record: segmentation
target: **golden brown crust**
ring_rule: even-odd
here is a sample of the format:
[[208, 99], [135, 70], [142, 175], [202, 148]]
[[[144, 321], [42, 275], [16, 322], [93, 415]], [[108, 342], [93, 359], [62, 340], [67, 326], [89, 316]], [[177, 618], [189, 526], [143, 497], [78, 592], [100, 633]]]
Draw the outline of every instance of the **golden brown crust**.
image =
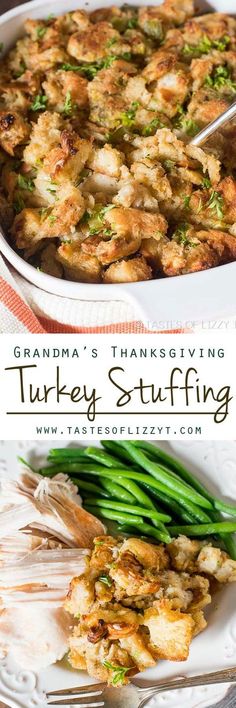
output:
[[103, 279], [105, 283], [115, 283], [136, 282], [141, 281], [148, 280], [152, 278], [152, 270], [145, 259], [141, 256], [137, 256], [128, 260], [122, 260], [115, 263], [111, 264], [104, 274]]

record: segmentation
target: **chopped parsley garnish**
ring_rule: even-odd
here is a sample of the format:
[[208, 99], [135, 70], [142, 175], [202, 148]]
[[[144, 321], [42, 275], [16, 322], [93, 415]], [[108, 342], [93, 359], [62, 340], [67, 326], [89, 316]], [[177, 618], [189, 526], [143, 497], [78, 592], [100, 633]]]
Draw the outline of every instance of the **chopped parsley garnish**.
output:
[[209, 53], [212, 49], [216, 49], [221, 52], [225, 51], [226, 47], [230, 42], [230, 36], [224, 35], [221, 39], [217, 40], [210, 39], [206, 34], [199, 42], [197, 45], [193, 45], [185, 43], [182, 51], [185, 56], [196, 56]]
[[202, 200], [200, 195], [198, 205], [196, 209], [196, 214], [199, 214], [201, 211], [203, 207], [203, 205]]
[[73, 110], [73, 105], [70, 91], [67, 91], [65, 100], [63, 108], [63, 113], [67, 116], [71, 115], [71, 114]]
[[139, 102], [137, 101], [133, 101], [130, 108], [128, 110], [121, 113], [120, 118], [121, 122], [124, 127], [131, 128], [134, 126], [135, 122], [136, 112], [139, 106]]
[[41, 110], [45, 110], [46, 108], [47, 101], [48, 99], [46, 95], [44, 95], [38, 94], [35, 98], [34, 102], [31, 105], [31, 110], [33, 110], [35, 112]]
[[105, 138], [106, 142], [113, 144], [115, 144], [121, 140], [123, 139], [124, 133], [125, 132], [123, 127], [121, 126], [118, 127], [108, 133], [106, 133]]
[[228, 88], [235, 93], [236, 89], [236, 83], [232, 80], [230, 71], [227, 66], [218, 66], [213, 69], [212, 74], [205, 78], [204, 84], [216, 90], [220, 89], [223, 87]]
[[109, 68], [113, 62], [121, 58], [127, 61], [131, 60], [131, 52], [126, 52], [121, 55], [109, 55], [100, 60], [96, 62], [90, 63], [82, 63], [77, 65], [69, 63], [63, 63], [60, 68], [65, 71], [75, 71], [80, 73], [85, 76], [88, 80], [92, 80], [97, 74], [100, 70]]
[[224, 35], [221, 39], [217, 40], [213, 40], [213, 42], [214, 48], [221, 52], [225, 51], [225, 50], [230, 42], [230, 38], [228, 35]]
[[[96, 75], [100, 69], [104, 68], [103, 62], [102, 61], [100, 62], [80, 65], [79, 67], [73, 67], [70, 65], [65, 64], [61, 67], [65, 70], [76, 70], [83, 74], [87, 79], [92, 80]], [[67, 68], [69, 65], [69, 69]]]
[[39, 211], [40, 215], [41, 218], [45, 217], [45, 219], [47, 215], [50, 208], [51, 207], [41, 207]]
[[115, 686], [119, 684], [123, 684], [124, 683], [124, 679], [126, 674], [132, 667], [125, 667], [113, 664], [108, 661], [104, 660], [106, 661], [103, 661], [103, 666], [109, 670], [112, 671], [113, 676], [112, 677], [112, 685]]
[[170, 172], [174, 167], [175, 169], [175, 164], [172, 160], [168, 159], [167, 159], [163, 161], [163, 165], [165, 170], [168, 172]]
[[83, 168], [76, 182], [76, 185], [74, 186], [79, 186], [83, 180], [87, 178], [90, 173], [90, 170], [87, 168]]
[[189, 209], [190, 203], [191, 195], [184, 195], [183, 197], [183, 201], [184, 207], [185, 209]]
[[143, 136], [148, 136], [153, 134], [153, 133], [156, 129], [165, 127], [164, 125], [159, 118], [155, 118], [143, 128], [142, 133]]
[[110, 19], [111, 23], [114, 28], [121, 33], [125, 32], [128, 29], [132, 29], [136, 28], [138, 24], [138, 20], [137, 13], [133, 13], [132, 17], [119, 16], [115, 16]]
[[215, 211], [217, 216], [221, 221], [223, 217], [223, 209], [224, 201], [222, 196], [218, 191], [214, 190], [212, 190], [210, 197], [207, 203], [207, 207], [210, 209]]
[[35, 185], [33, 179], [29, 177], [24, 176], [20, 174], [18, 176], [17, 182], [20, 189], [26, 190], [30, 192], [33, 192], [35, 188]]
[[116, 206], [112, 204], [105, 207], [97, 206], [88, 217], [87, 219], [89, 222], [89, 234], [91, 235], [95, 235], [103, 231], [104, 225], [104, 220], [106, 213], [115, 207]]
[[52, 13], [51, 13], [47, 16], [46, 21], [49, 22], [54, 18], [54, 14]]
[[51, 225], [53, 225], [57, 219], [58, 218], [54, 215], [52, 214], [48, 216], [48, 219]]
[[113, 229], [107, 228], [104, 230], [103, 231], [103, 236], [107, 236], [108, 237], [112, 236], [114, 232], [111, 230]]
[[112, 580], [109, 576], [109, 575], [104, 574], [99, 576], [98, 580], [109, 587], [113, 586], [112, 585]]
[[172, 238], [179, 244], [184, 246], [186, 247], [187, 246], [196, 247], [197, 244], [192, 241], [188, 238], [187, 233], [189, 229], [189, 225], [185, 223], [183, 223], [178, 226], [174, 233]]
[[150, 36], [154, 39], [161, 41], [163, 38], [163, 30], [161, 22], [157, 19], [151, 19], [153, 20], [148, 20], [144, 23], [143, 30], [146, 34]]
[[58, 186], [56, 182], [53, 182], [51, 179], [50, 185], [51, 186], [47, 187], [47, 191], [50, 193], [55, 194], [56, 191]]
[[13, 208], [16, 214], [18, 214], [25, 208], [25, 204], [24, 201], [20, 195], [16, 195], [15, 199], [13, 203]]
[[117, 58], [121, 58], [126, 61], [131, 61], [132, 56], [131, 52], [125, 52], [121, 54], [120, 57], [115, 57]]
[[24, 61], [25, 60], [21, 60], [19, 66], [19, 70], [14, 72], [14, 77], [16, 78], [20, 78], [24, 73], [26, 69], [26, 65]]
[[43, 39], [44, 36], [47, 30], [47, 27], [43, 26], [41, 26], [37, 28], [37, 33], [36, 31], [37, 36], [39, 39]]
[[199, 128], [197, 123], [192, 119], [183, 117], [181, 124], [182, 129], [190, 136], [194, 136], [199, 132]]
[[178, 108], [174, 121], [174, 126], [175, 128], [183, 130], [187, 135], [192, 136], [196, 135], [198, 133], [199, 129], [199, 128], [196, 122], [192, 119], [186, 116], [184, 110], [183, 106], [179, 105]]
[[117, 43], [118, 39], [118, 38], [114, 36], [115, 37], [111, 37], [108, 41], [107, 40], [106, 47], [109, 48], [115, 44]]
[[80, 224], [83, 225], [81, 224], [86, 224], [89, 220], [91, 215], [89, 211], [86, 210], [80, 220]]
[[128, 19], [127, 25], [127, 29], [134, 29], [136, 28], [138, 24], [138, 20], [137, 16], [133, 16], [133, 17]]
[[2, 52], [4, 48], [4, 43], [2, 42], [0, 42], [0, 52]]
[[211, 182], [209, 178], [208, 177], [204, 177], [202, 181], [202, 185], [201, 186], [206, 189], [209, 189], [211, 186]]

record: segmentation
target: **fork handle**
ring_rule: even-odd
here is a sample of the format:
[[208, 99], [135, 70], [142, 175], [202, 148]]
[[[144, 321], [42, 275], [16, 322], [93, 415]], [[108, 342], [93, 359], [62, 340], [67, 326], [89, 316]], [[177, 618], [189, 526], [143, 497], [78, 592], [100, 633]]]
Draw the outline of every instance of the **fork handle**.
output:
[[158, 693], [164, 691], [169, 691], [181, 688], [198, 686], [205, 685], [210, 685], [224, 683], [232, 683], [236, 681], [236, 666], [231, 668], [206, 674], [180, 679], [182, 678], [173, 681], [159, 682], [154, 686], [138, 687], [138, 691], [139, 695], [142, 693]]
[[204, 128], [194, 137], [191, 140], [189, 144], [191, 145], [200, 146], [213, 134], [222, 126], [232, 119], [236, 114], [236, 101], [234, 103]]

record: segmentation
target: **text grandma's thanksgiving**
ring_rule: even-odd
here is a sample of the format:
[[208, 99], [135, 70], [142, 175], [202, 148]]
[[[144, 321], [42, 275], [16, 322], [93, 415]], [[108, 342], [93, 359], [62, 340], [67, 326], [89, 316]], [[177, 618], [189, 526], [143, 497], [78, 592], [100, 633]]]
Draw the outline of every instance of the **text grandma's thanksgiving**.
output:
[[[102, 383], [98, 383], [94, 387], [88, 374], [89, 381], [80, 381], [87, 373], [78, 369], [78, 379], [71, 386], [66, 379], [66, 371], [64, 366], [56, 366], [54, 370], [54, 377], [50, 371], [50, 383], [38, 382], [37, 378], [41, 379], [40, 364], [11, 366], [5, 369], [9, 378], [9, 386], [14, 387], [14, 404], [19, 407], [16, 413], [27, 414], [33, 413], [44, 414], [70, 414], [71, 412], [86, 416], [89, 421], [94, 421], [98, 415], [128, 414], [134, 415], [175, 415], [184, 413], [200, 415], [212, 415], [215, 423], [222, 423], [228, 416], [230, 402], [233, 398], [230, 385], [226, 385], [221, 388], [201, 380], [201, 376], [197, 368], [191, 367], [187, 368], [173, 367], [167, 374], [157, 373], [154, 381], [150, 381], [148, 372], [143, 376], [138, 377], [131, 385], [125, 368], [120, 366], [111, 367], [107, 372], [107, 381], [109, 388], [109, 399], [112, 403], [107, 403], [108, 394], [106, 385], [106, 395], [102, 390]], [[8, 410], [8, 414], [14, 413]]]

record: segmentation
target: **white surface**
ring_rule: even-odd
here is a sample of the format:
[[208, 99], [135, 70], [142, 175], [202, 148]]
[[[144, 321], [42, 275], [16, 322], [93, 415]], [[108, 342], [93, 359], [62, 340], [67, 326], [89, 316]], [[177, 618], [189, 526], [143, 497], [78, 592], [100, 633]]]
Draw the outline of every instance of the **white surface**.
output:
[[[188, 661], [181, 663], [170, 663], [161, 661], [155, 669], [150, 670], [145, 675], [156, 679], [172, 676], [207, 672], [235, 665], [236, 647], [236, 629], [235, 584], [223, 589], [221, 595], [217, 595], [209, 611], [209, 623], [206, 631], [193, 640]], [[34, 673], [20, 670], [9, 660], [0, 662], [0, 698], [13, 708], [44, 708], [45, 704], [42, 691], [75, 685], [81, 685], [89, 681], [85, 673], [67, 670], [60, 665], [50, 667], [39, 676]], [[215, 489], [224, 497], [227, 488], [227, 495], [236, 501], [236, 443], [209, 442], [179, 443], [162, 446], [173, 452], [188, 464], [189, 468], [201, 478], [208, 477], [209, 488]], [[227, 693], [227, 685], [204, 687], [166, 693], [151, 700], [149, 705], [158, 708], [205, 708], [219, 701]], [[17, 454], [31, 460], [37, 459], [38, 464], [51, 446], [51, 443], [13, 442], [8, 443], [0, 441], [0, 479], [7, 474], [15, 477], [18, 473]]]
[[[3, 254], [21, 275], [39, 288], [49, 293], [72, 300], [99, 301], [123, 300], [134, 306], [139, 316], [149, 329], [168, 329], [170, 322], [179, 321], [181, 327], [187, 327], [190, 322], [229, 318], [236, 315], [235, 279], [236, 273], [236, 263], [224, 265], [208, 271], [181, 276], [124, 285], [84, 284], [61, 280], [38, 271], [16, 254], [4, 237], [4, 233], [0, 232], [0, 248]], [[79, 7], [83, 7], [88, 10], [101, 6], [101, 0], [34, 0], [10, 11], [0, 18], [0, 41], [3, 41], [6, 50], [14, 43], [21, 32], [24, 20], [29, 16], [33, 18], [47, 16], [51, 12], [58, 14]], [[203, 2], [196, 3], [200, 6], [233, 13], [235, 9], [235, 0], [211, 0], [207, 3]], [[103, 0], [102, 6], [110, 5], [110, 0]], [[136, 5], [136, 0], [130, 0], [130, 4]], [[118, 0], [118, 4], [122, 4], [122, 0]], [[148, 4], [148, 0], [144, 0], [144, 4]]]

